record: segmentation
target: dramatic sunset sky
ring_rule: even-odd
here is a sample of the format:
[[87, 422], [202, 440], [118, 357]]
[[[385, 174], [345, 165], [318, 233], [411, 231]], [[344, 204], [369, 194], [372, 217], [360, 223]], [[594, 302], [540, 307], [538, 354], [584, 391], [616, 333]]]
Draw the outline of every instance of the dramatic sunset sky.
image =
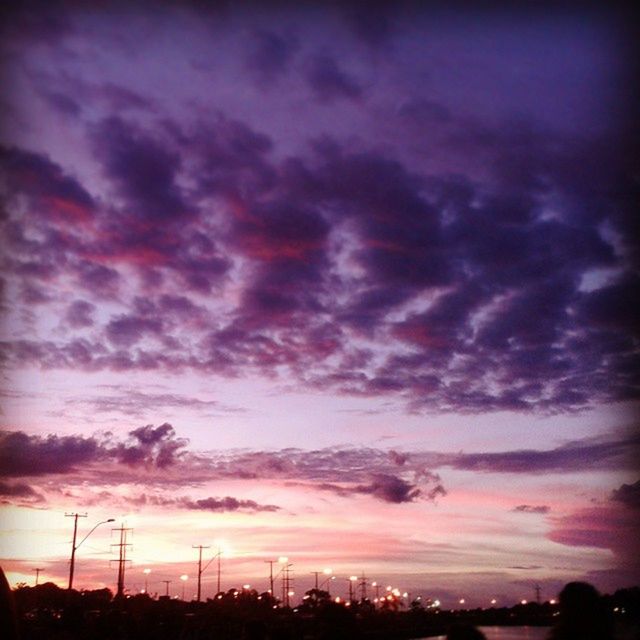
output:
[[[196, 544], [225, 548], [221, 586], [268, 587], [268, 560], [289, 556], [298, 595], [313, 585], [312, 570], [334, 569], [333, 593], [345, 594], [348, 575], [357, 574], [453, 605], [462, 596], [472, 605], [534, 598], [536, 582], [550, 599], [567, 580], [586, 579], [605, 591], [640, 582], [636, 528], [640, 504], [637, 415], [638, 381], [637, 170], [633, 165], [633, 54], [626, 16], [614, 9], [421, 7], [419, 3], [218, 3], [193, 2], [122, 3], [24, 2], [3, 16], [2, 111], [2, 405], [0, 443], [0, 562], [12, 584], [50, 580], [66, 587], [73, 521], [65, 513], [80, 512], [79, 537], [108, 517], [133, 529], [125, 587], [141, 590], [147, 567], [150, 592], [179, 591], [181, 573], [195, 593]], [[78, 549], [75, 582], [77, 588], [116, 587], [115, 535], [105, 523]], [[205, 573], [204, 596], [215, 592], [215, 564]]]

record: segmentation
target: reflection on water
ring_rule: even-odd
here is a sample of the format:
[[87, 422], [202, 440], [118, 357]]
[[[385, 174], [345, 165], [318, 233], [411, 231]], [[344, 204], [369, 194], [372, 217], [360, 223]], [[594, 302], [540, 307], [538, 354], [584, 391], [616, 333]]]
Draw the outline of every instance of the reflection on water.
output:
[[[492, 627], [479, 627], [481, 631], [485, 634], [487, 640], [545, 640], [550, 629], [546, 627], [508, 627], [494, 626]], [[446, 640], [444, 636], [437, 636], [428, 640]]]

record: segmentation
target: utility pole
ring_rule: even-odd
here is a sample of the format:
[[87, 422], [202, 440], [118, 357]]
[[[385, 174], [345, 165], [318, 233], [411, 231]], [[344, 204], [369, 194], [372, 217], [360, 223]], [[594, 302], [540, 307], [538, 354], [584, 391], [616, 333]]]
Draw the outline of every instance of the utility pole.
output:
[[364, 571], [362, 573], [361, 580], [359, 584], [361, 591], [361, 601], [365, 601], [367, 597], [367, 587], [368, 583]]
[[221, 556], [222, 552], [220, 548], [218, 548], [217, 559], [217, 593], [220, 593], [221, 589]]
[[192, 545], [192, 548], [196, 548], [199, 550], [198, 563], [198, 570], [197, 593], [197, 602], [201, 602], [201, 577], [203, 572], [202, 565], [202, 550], [210, 548], [209, 546], [199, 545]]
[[44, 570], [41, 568], [35, 568], [32, 570], [36, 572], [35, 585], [36, 586], [38, 586], [39, 576], [40, 572]]
[[126, 557], [126, 553], [127, 547], [133, 546], [129, 543], [127, 543], [127, 533], [133, 529], [131, 528], [125, 528], [123, 524], [120, 528], [113, 529], [112, 531], [120, 531], [120, 542], [112, 544], [112, 547], [116, 546], [119, 547], [118, 574], [116, 598], [122, 598], [124, 594], [125, 569], [127, 560]]
[[273, 598], [275, 598], [274, 587], [273, 566], [277, 561], [269, 560], [263, 562], [270, 564], [270, 568], [269, 581], [270, 587], [270, 593]]
[[319, 584], [318, 580], [318, 576], [324, 572], [314, 571], [310, 573], [315, 576], [315, 589], [316, 591], [319, 589], [318, 584]]
[[72, 550], [70, 562], [69, 580], [68, 589], [71, 590], [73, 586], [74, 571], [75, 563], [75, 553], [77, 548], [76, 544], [77, 534], [78, 518], [82, 517], [86, 518], [88, 514], [86, 513], [82, 514], [76, 513], [65, 513], [65, 517], [74, 517], [74, 528], [72, 544]]
[[536, 601], [538, 605], [540, 604], [540, 600], [541, 586], [540, 588], [539, 584], [535, 584], [534, 589], [536, 593]]
[[294, 565], [291, 563], [285, 563], [282, 569], [282, 600], [283, 606], [288, 607], [290, 606], [290, 598], [289, 594], [291, 585], [290, 568]]
[[161, 582], [165, 583], [166, 587], [166, 590], [165, 594], [168, 598], [169, 596], [169, 584], [173, 581], [169, 580], [162, 580]]

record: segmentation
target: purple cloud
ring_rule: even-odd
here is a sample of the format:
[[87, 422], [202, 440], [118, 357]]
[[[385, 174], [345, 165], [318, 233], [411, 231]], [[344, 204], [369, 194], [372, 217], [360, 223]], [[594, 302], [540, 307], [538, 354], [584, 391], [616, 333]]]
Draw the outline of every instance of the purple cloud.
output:
[[517, 512], [535, 514], [546, 514], [550, 512], [550, 507], [546, 505], [534, 505], [522, 504], [517, 506], [512, 509], [513, 512]]
[[344, 98], [352, 100], [357, 100], [361, 98], [363, 90], [356, 80], [342, 70], [334, 58], [323, 54], [318, 54], [308, 59], [307, 82], [319, 100], [329, 102], [339, 98]]
[[24, 483], [10, 483], [0, 482], [0, 496], [12, 498], [32, 498], [38, 495], [34, 489], [31, 486]]
[[131, 444], [125, 443], [117, 446], [116, 451], [117, 458], [122, 462], [129, 465], [137, 465], [141, 464], [162, 469], [174, 464], [185, 454], [182, 450], [189, 442], [185, 439], [176, 437], [175, 431], [170, 424], [165, 423], [157, 427], [149, 425], [135, 429], [129, 432]]
[[157, 318], [121, 315], [115, 318], [111, 319], [106, 328], [106, 333], [109, 340], [117, 347], [130, 347], [140, 341], [146, 335], [157, 335], [161, 333], [163, 325], [161, 320]]
[[13, 147], [9, 148], [0, 146], [0, 166], [8, 182], [11, 197], [22, 196], [28, 199], [32, 214], [60, 223], [84, 223], [94, 215], [96, 205], [91, 195], [76, 178], [67, 174], [54, 162], [46, 156], [26, 151]]
[[96, 297], [103, 298], [115, 297], [120, 283], [120, 275], [117, 270], [104, 265], [82, 260], [76, 267], [77, 279], [78, 284], [85, 290], [93, 293]]
[[178, 499], [177, 504], [185, 509], [215, 512], [226, 512], [243, 511], [255, 513], [258, 512], [274, 512], [280, 510], [280, 507], [273, 505], [261, 505], [252, 500], [241, 500], [228, 496], [223, 498], [215, 498], [211, 497], [202, 499], [190, 500], [192, 499]]
[[21, 432], [4, 432], [0, 438], [0, 474], [6, 477], [15, 477], [63, 473], [68, 473], [74, 470], [79, 466], [100, 460], [103, 456], [104, 452], [97, 440], [92, 437], [50, 435], [45, 438], [37, 436], [30, 436]]
[[632, 484], [623, 484], [617, 489], [613, 491], [611, 499], [631, 509], [640, 509], [640, 479], [638, 481]]
[[69, 306], [65, 315], [66, 322], [72, 327], [77, 329], [94, 325], [93, 314], [96, 309], [94, 305], [83, 300], [76, 300]]
[[[190, 370], [223, 376], [275, 373], [305, 389], [360, 396], [383, 396], [403, 400], [410, 411], [562, 411], [637, 397], [638, 377], [634, 366], [637, 314], [628, 301], [637, 297], [636, 254], [628, 237], [633, 221], [633, 183], [626, 168], [630, 150], [618, 144], [619, 135], [594, 126], [577, 135], [572, 128], [553, 127], [530, 112], [517, 119], [498, 114], [490, 120], [482, 109], [470, 116], [450, 92], [422, 89], [412, 72], [412, 91], [397, 93], [410, 76], [398, 75], [397, 86], [378, 74], [383, 86], [367, 91], [367, 116], [352, 123], [354, 103], [362, 107], [363, 84], [347, 72], [359, 43], [345, 30], [345, 56], [325, 56], [321, 43], [305, 39], [304, 20], [248, 27], [238, 61], [264, 82], [286, 79], [290, 90], [280, 97], [263, 90], [263, 98], [291, 106], [306, 92], [290, 69], [299, 49], [304, 81], [312, 88], [308, 126], [282, 137], [282, 122], [231, 108], [225, 97], [206, 110], [196, 100], [182, 118], [152, 98], [144, 82], [134, 87], [118, 79], [92, 78], [64, 69], [53, 74], [33, 69], [28, 81], [70, 114], [78, 103], [95, 115], [87, 125], [81, 112], [75, 135], [89, 144], [102, 171], [101, 185], [42, 153], [11, 147], [1, 152], [7, 187], [7, 215], [3, 220], [3, 270], [15, 281], [20, 309], [37, 305], [58, 314], [53, 302], [71, 279], [96, 299], [121, 307], [93, 316], [93, 338], [85, 340], [88, 315], [59, 325], [65, 331], [42, 339], [22, 334], [7, 347], [9, 362], [90, 370]], [[394, 10], [351, 7], [337, 12], [376, 52], [406, 15]], [[398, 70], [398, 52], [388, 46], [385, 63]], [[427, 60], [420, 76], [426, 88], [434, 68]], [[154, 311], [139, 312], [137, 298], [149, 298]], [[367, 361], [353, 357], [356, 337], [360, 354], [373, 354]], [[398, 99], [380, 100], [387, 89]]]
[[355, 491], [363, 493], [369, 493], [373, 496], [383, 501], [394, 503], [412, 502], [418, 498], [421, 494], [420, 489], [414, 486], [398, 477], [385, 474], [377, 474], [370, 485], [366, 486], [359, 486]]
[[257, 30], [252, 35], [251, 47], [246, 59], [246, 65], [250, 72], [254, 74], [260, 85], [266, 86], [275, 82], [286, 72], [295, 54], [299, 48], [299, 42], [295, 36], [287, 36], [264, 30]]
[[97, 155], [102, 160], [105, 171], [129, 206], [131, 211], [142, 223], [153, 220], [166, 222], [181, 218], [191, 213], [190, 206], [185, 202], [175, 181], [180, 164], [179, 156], [169, 151], [165, 145], [121, 119], [114, 117], [102, 121], [96, 128], [93, 134]]
[[184, 448], [188, 441], [177, 437], [171, 425], [165, 423], [157, 427], [149, 425], [130, 431], [127, 441], [121, 442], [114, 442], [108, 438], [95, 436], [33, 436], [17, 431], [0, 433], [0, 475], [14, 478], [55, 474], [71, 474], [89, 468], [92, 464], [121, 463], [126, 465], [162, 469], [176, 464], [184, 455]]
[[443, 460], [445, 464], [457, 469], [473, 471], [505, 473], [540, 473], [548, 471], [561, 472], [579, 471], [587, 465], [593, 469], [612, 469], [627, 468], [633, 465], [634, 457], [640, 444], [640, 440], [636, 435], [617, 439], [605, 440], [590, 440], [571, 442], [553, 449], [544, 451], [536, 450], [524, 450], [495, 453], [462, 453]]

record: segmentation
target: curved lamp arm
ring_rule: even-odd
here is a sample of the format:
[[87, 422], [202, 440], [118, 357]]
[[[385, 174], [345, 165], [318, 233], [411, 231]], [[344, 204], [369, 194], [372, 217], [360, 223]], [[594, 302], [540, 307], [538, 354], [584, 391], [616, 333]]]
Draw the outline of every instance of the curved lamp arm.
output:
[[96, 524], [84, 537], [74, 548], [76, 551], [91, 534], [97, 527], [103, 524], [111, 522], [113, 522], [116, 520], [113, 518], [111, 518], [104, 521], [102, 521]]

